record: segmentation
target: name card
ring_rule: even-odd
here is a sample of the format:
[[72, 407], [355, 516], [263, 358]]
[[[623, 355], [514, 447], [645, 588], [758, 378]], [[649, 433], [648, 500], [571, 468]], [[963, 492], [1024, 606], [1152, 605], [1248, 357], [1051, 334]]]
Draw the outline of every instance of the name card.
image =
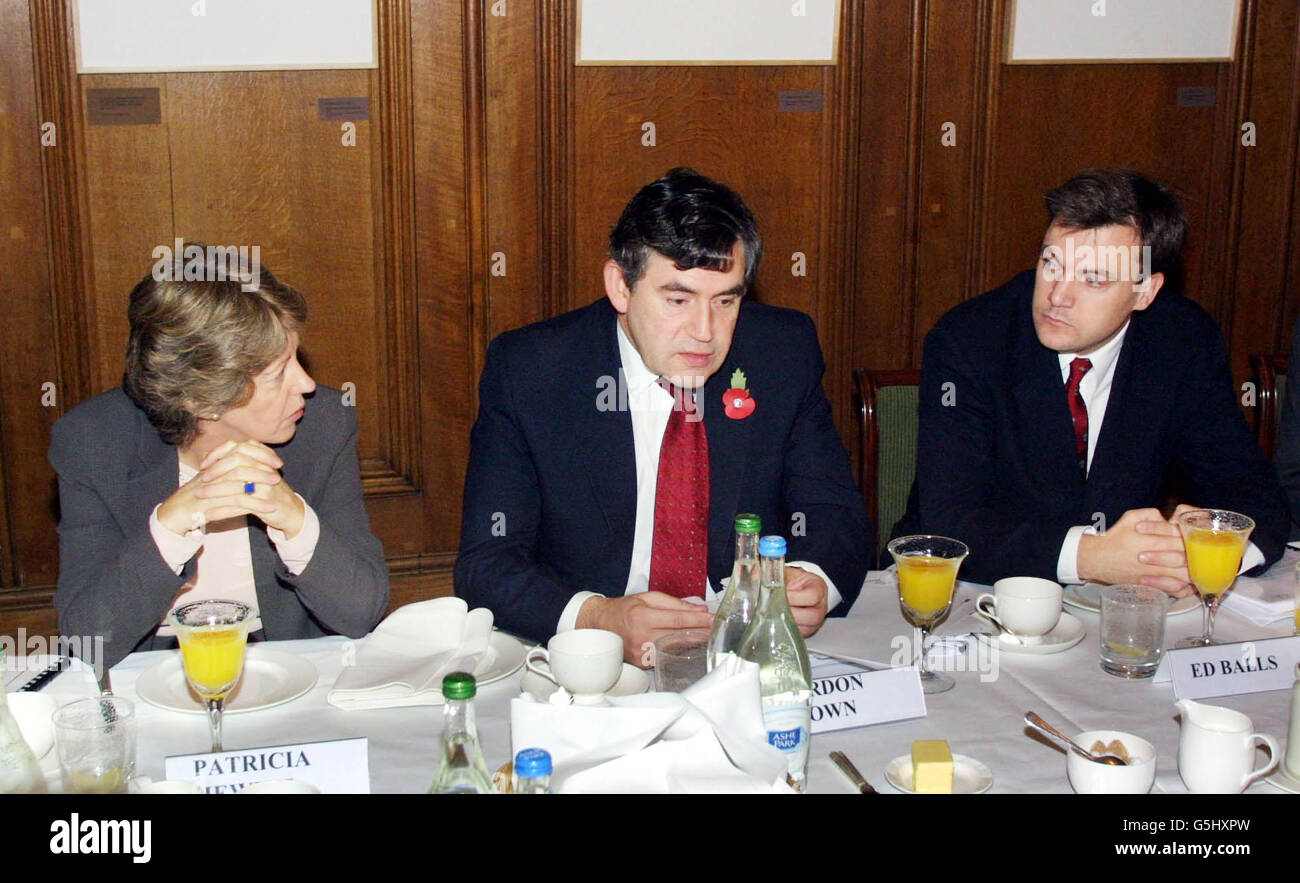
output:
[[1156, 683], [1172, 681], [1177, 698], [1196, 699], [1289, 689], [1295, 681], [1295, 666], [1300, 660], [1300, 637], [1295, 636], [1168, 651], [1155, 679]]
[[312, 784], [323, 793], [370, 793], [367, 738], [348, 739], [167, 757], [165, 763], [166, 779], [193, 782], [207, 793], [236, 793], [255, 783], [285, 780], [295, 780]]
[[811, 732], [816, 734], [926, 716], [926, 705], [918, 671], [914, 667], [878, 671], [869, 671], [858, 669], [814, 675]]

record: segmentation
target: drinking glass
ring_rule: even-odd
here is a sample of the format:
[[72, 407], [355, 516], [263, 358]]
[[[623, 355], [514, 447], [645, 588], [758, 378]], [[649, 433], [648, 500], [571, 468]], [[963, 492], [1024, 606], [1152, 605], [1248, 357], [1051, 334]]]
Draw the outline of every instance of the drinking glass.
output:
[[659, 692], [681, 692], [702, 678], [708, 671], [710, 633], [702, 630], [687, 630], [672, 633], [661, 637], [654, 642], [654, 674], [655, 690]]
[[956, 683], [950, 678], [931, 671], [926, 667], [924, 641], [932, 627], [945, 617], [950, 609], [958, 570], [962, 561], [970, 552], [963, 542], [940, 536], [918, 535], [898, 538], [891, 541], [887, 547], [897, 566], [899, 583], [900, 604], [904, 618], [913, 626], [917, 650], [917, 664], [924, 692], [928, 694], [949, 691]]
[[1114, 585], [1101, 588], [1099, 615], [1100, 665], [1108, 674], [1126, 678], [1150, 678], [1156, 673], [1162, 654], [1169, 597], [1159, 589], [1137, 585]]
[[106, 695], [72, 702], [54, 712], [53, 721], [65, 793], [126, 793], [134, 772], [136, 748], [136, 725], [133, 702], [125, 698]]
[[222, 751], [222, 715], [225, 699], [237, 684], [242, 673], [247, 634], [257, 617], [254, 608], [242, 602], [226, 600], [205, 600], [184, 605], [172, 611], [168, 620], [174, 628], [180, 645], [185, 673], [189, 685], [206, 703], [210, 727], [213, 753]]
[[1189, 574], [1203, 605], [1203, 635], [1181, 639], [1175, 646], [1181, 648], [1214, 645], [1213, 632], [1215, 615], [1223, 597], [1231, 590], [1237, 575], [1248, 538], [1256, 523], [1246, 515], [1224, 510], [1203, 509], [1185, 512], [1176, 519], [1184, 540]]

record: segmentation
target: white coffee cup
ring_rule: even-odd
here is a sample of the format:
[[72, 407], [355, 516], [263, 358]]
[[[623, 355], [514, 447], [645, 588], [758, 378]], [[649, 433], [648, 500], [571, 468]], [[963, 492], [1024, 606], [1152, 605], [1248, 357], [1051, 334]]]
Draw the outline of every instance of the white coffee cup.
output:
[[[1191, 793], [1240, 793], [1252, 782], [1273, 771], [1281, 758], [1278, 743], [1272, 736], [1254, 732], [1251, 718], [1234, 710], [1181, 699], [1176, 705], [1182, 716], [1179, 740], [1178, 769], [1183, 782]], [[1254, 768], [1257, 740], [1269, 749], [1270, 760], [1262, 767]]]
[[[623, 640], [617, 633], [599, 629], [577, 629], [556, 634], [548, 643], [546, 648], [535, 647], [527, 654], [526, 665], [528, 669], [560, 686], [573, 695], [576, 704], [599, 704], [604, 694], [616, 684], [622, 672], [623, 656]], [[538, 665], [537, 655], [545, 659], [546, 666]]]
[[1122, 743], [1130, 759], [1130, 763], [1123, 766], [1114, 766], [1085, 759], [1073, 751], [1066, 751], [1067, 775], [1074, 792], [1081, 794], [1144, 794], [1150, 792], [1156, 773], [1156, 749], [1150, 742], [1133, 734], [1119, 731], [1099, 730], [1082, 732], [1074, 739], [1087, 751], [1097, 740], [1107, 744], [1116, 739]]
[[994, 584], [994, 592], [981, 594], [975, 602], [976, 613], [1000, 628], [1013, 634], [1026, 644], [1037, 643], [1055, 628], [1061, 616], [1063, 591], [1061, 585], [1050, 580], [1034, 577], [1012, 577], [999, 580]]

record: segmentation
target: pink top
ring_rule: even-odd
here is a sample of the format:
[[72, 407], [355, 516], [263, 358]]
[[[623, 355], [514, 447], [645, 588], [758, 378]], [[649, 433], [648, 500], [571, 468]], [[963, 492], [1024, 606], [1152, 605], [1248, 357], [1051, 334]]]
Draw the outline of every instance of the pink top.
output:
[[[244, 515], [210, 523], [179, 536], [159, 522], [156, 505], [149, 519], [150, 533], [164, 562], [179, 575], [188, 561], [196, 556], [196, 578], [183, 584], [167, 612], [182, 604], [212, 598], [237, 600], [257, 608], [257, 595], [248, 534], [248, 516]], [[300, 574], [310, 561], [319, 538], [319, 519], [304, 499], [304, 519], [302, 528], [294, 538], [288, 540], [282, 530], [267, 526], [267, 532], [286, 568], [295, 575]], [[180, 461], [178, 450], [179, 487], [198, 475], [198, 470]], [[157, 630], [158, 635], [171, 636], [175, 633], [164, 619]]]

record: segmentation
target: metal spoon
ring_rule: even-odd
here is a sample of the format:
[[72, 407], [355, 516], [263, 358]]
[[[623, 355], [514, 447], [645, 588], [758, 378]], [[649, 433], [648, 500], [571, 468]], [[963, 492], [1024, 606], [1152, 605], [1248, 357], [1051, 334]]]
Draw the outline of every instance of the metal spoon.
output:
[[1034, 728], [1064, 743], [1080, 755], [1092, 761], [1113, 766], [1124, 766], [1128, 765], [1126, 761], [1116, 755], [1110, 754], [1097, 755], [1085, 750], [1068, 737], [1049, 724], [1034, 712], [1030, 711], [1025, 714], [1024, 721]]

